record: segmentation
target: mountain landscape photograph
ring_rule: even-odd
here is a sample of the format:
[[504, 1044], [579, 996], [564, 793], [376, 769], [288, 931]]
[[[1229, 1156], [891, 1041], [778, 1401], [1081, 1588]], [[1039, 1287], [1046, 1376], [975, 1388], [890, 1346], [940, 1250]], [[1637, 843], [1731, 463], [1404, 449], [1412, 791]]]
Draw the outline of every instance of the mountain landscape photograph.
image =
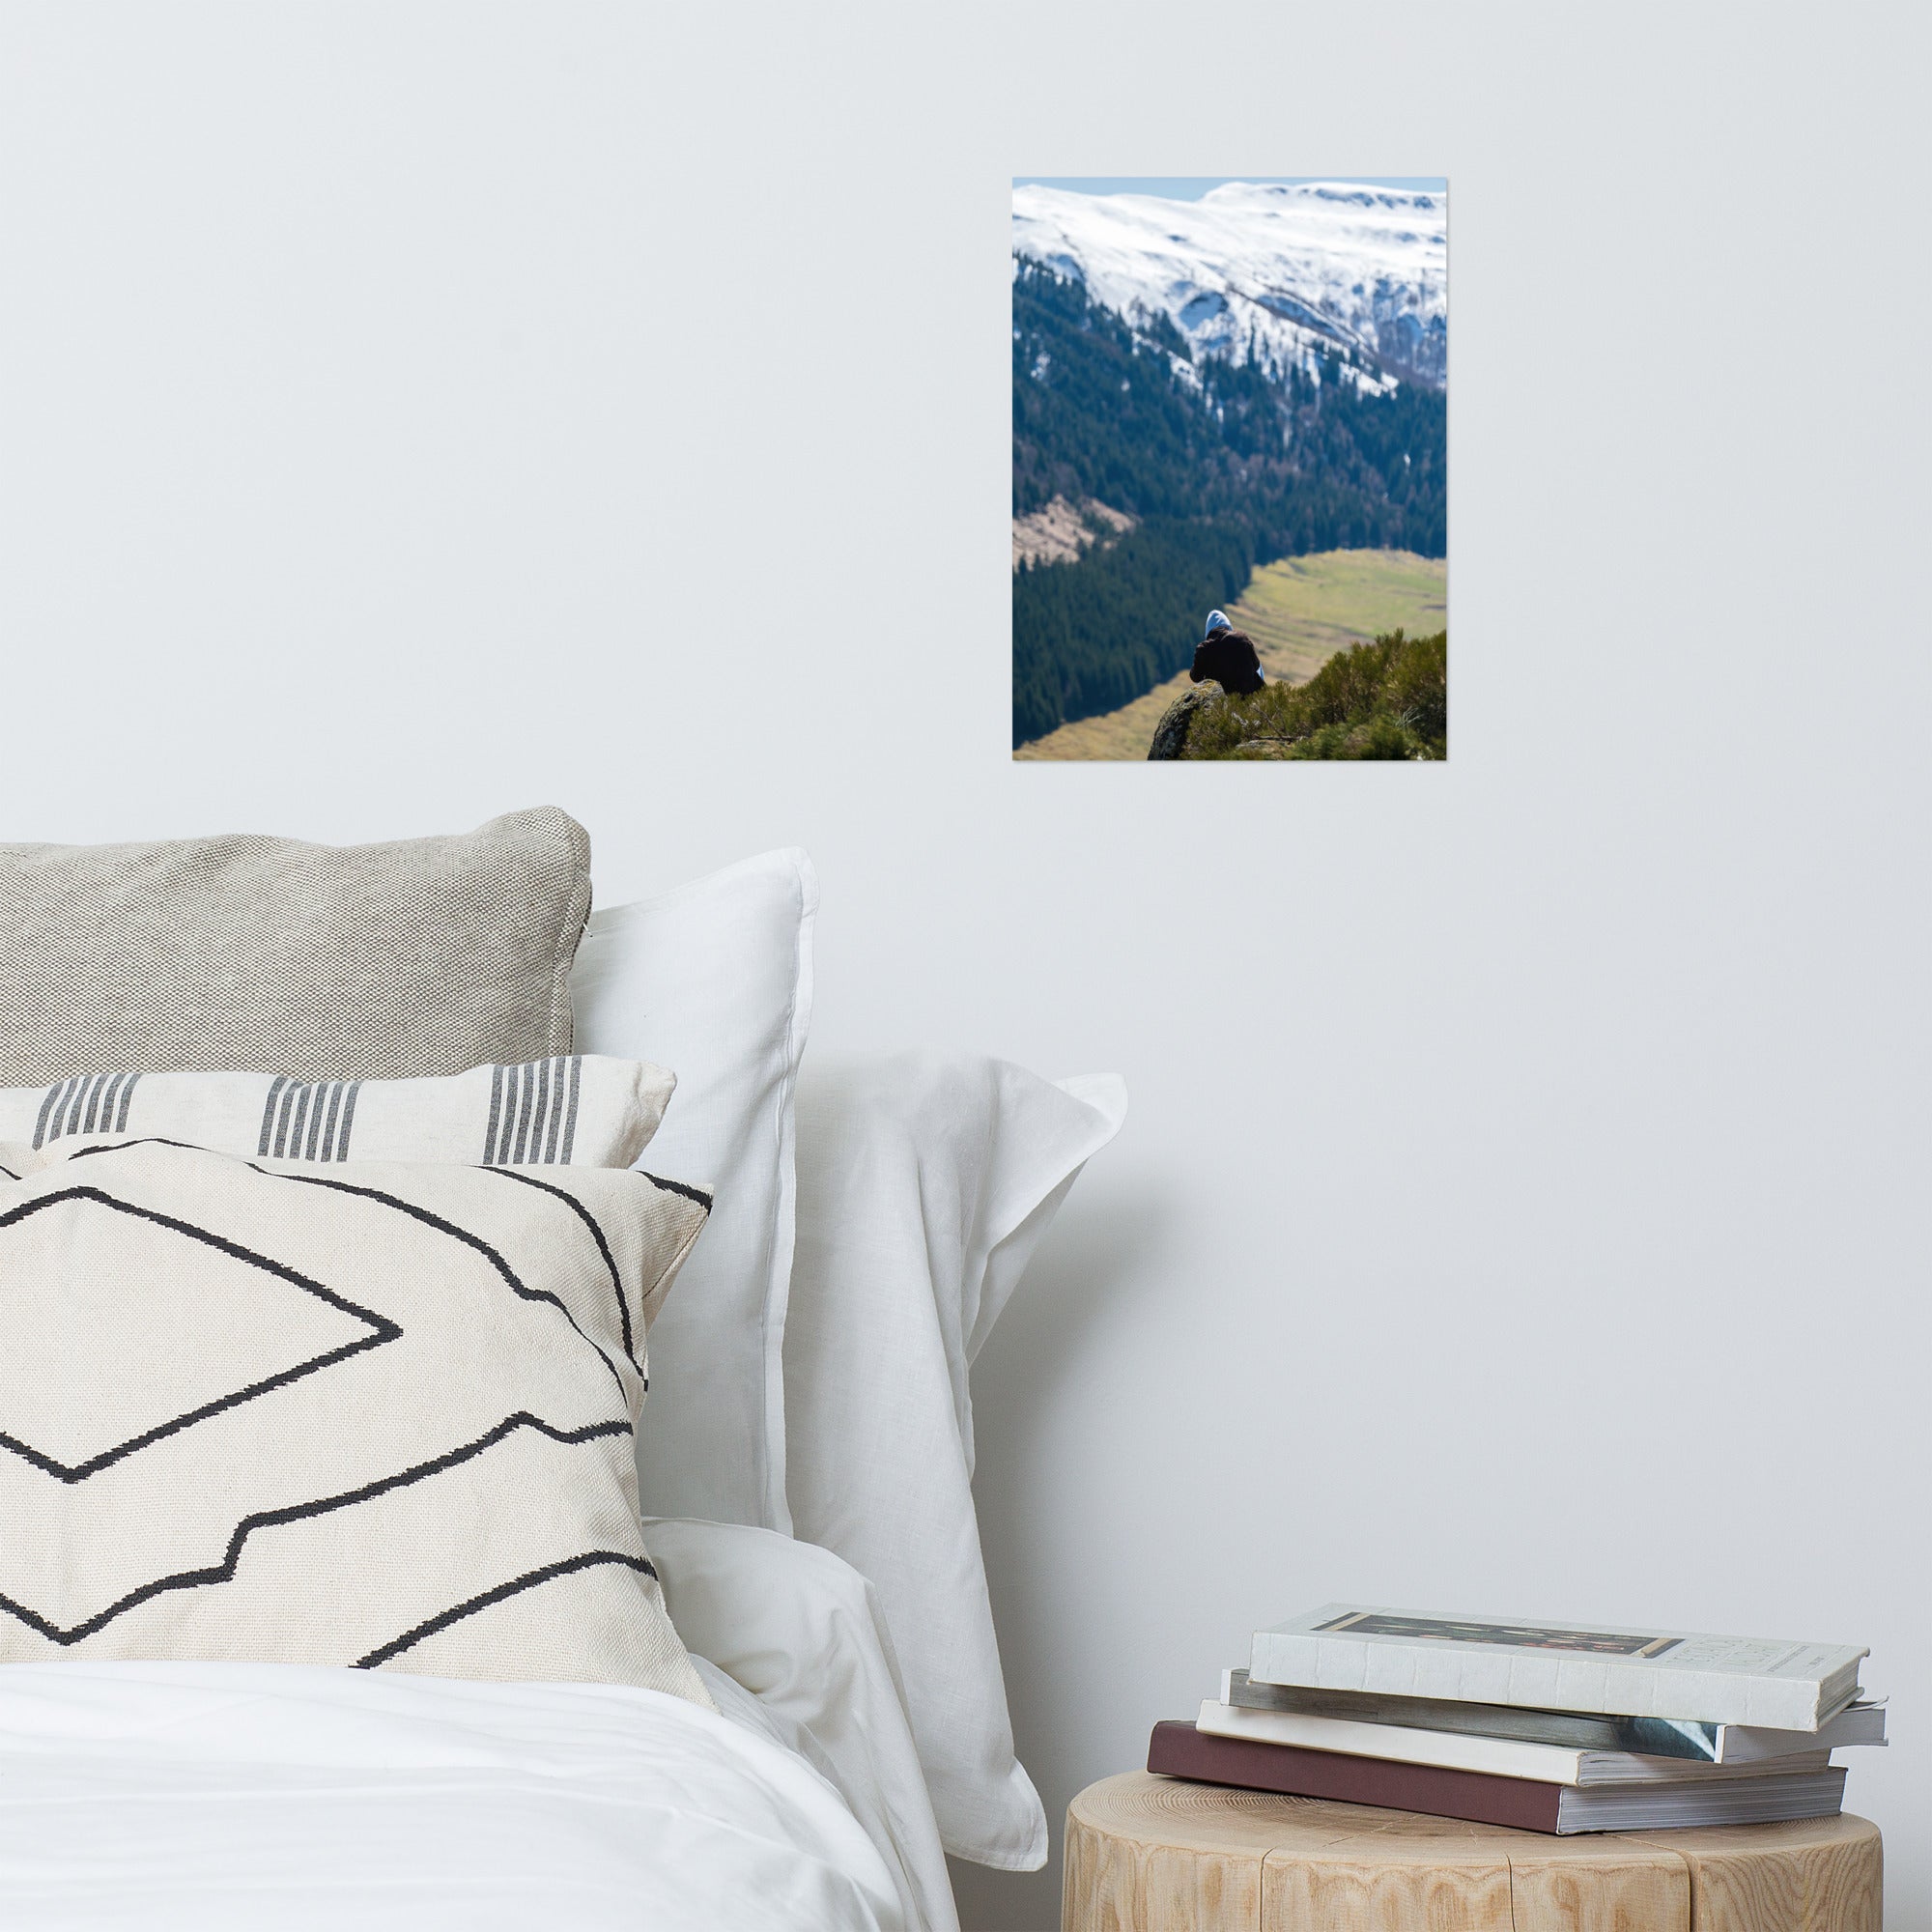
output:
[[1440, 180], [1015, 180], [1012, 188], [1012, 755], [1017, 759], [1439, 760], [1447, 756], [1447, 182]]

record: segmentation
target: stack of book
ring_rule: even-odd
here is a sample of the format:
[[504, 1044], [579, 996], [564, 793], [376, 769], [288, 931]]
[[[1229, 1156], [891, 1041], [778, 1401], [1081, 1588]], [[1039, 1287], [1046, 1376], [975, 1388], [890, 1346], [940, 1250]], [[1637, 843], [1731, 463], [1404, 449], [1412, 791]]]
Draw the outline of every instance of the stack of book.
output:
[[1150, 1744], [1150, 1772], [1267, 1792], [1337, 1800], [1557, 1833], [1747, 1824], [1830, 1815], [1840, 1810], [1846, 1771], [1832, 1762], [1834, 1748], [1886, 1743], [1884, 1703], [1864, 1700], [1858, 1679], [1866, 1648], [1453, 1617], [1330, 1604], [1256, 1634], [1247, 1669], [1231, 1669], [1194, 1721], [1158, 1723]]

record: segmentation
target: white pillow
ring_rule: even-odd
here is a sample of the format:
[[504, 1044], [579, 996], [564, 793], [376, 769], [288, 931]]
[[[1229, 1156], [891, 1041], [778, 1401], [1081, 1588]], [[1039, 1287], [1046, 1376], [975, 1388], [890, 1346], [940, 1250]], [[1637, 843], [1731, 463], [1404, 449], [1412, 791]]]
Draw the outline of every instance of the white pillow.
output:
[[651, 1333], [655, 1382], [639, 1435], [641, 1497], [645, 1513], [790, 1529], [785, 1494], [782, 1340], [792, 1260], [795, 1196], [793, 1090], [810, 1016], [816, 876], [802, 850], [781, 850], [756, 857], [651, 899], [593, 914], [577, 956], [571, 983], [579, 1050], [651, 1061], [677, 1073], [677, 1091], [649, 1148], [652, 1169], [699, 1179], [716, 1194], [711, 1222]]
[[788, 1476], [795, 1533], [836, 1551], [874, 1584], [901, 1669], [911, 1723], [948, 1851], [1002, 1869], [1037, 1869], [1046, 1857], [1046, 1819], [1030, 1779], [1016, 1761], [971, 1492], [974, 1455], [968, 1370], [1083, 1163], [1115, 1136], [1126, 1110], [1123, 1085], [1112, 1075], [1051, 1083], [1009, 1064], [966, 1053], [925, 1051], [815, 1060], [799, 1088], [798, 1236], [786, 1333]]
[[[693, 1655], [722, 1668], [728, 1683], [753, 1694], [768, 1736], [805, 1756], [837, 1787], [885, 1860], [901, 1893], [908, 1932], [957, 1932], [957, 1918], [930, 1800], [909, 1728], [892, 1645], [871, 1586], [835, 1553], [753, 1527], [650, 1519], [644, 1527], [671, 1618]], [[706, 1684], [724, 1716], [734, 1715], [732, 1702], [707, 1675]]]

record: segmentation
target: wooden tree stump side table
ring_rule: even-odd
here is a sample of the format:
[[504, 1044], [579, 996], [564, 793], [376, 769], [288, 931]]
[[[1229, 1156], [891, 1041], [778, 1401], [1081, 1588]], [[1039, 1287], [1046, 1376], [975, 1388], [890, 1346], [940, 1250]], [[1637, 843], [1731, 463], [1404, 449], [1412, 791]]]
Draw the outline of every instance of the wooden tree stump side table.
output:
[[1337, 1803], [1276, 1796], [1132, 1773], [1091, 1785], [1068, 1807], [1062, 1932], [1881, 1932], [1883, 1846], [1870, 1822], [1848, 1815], [1787, 1824], [1561, 1837]]

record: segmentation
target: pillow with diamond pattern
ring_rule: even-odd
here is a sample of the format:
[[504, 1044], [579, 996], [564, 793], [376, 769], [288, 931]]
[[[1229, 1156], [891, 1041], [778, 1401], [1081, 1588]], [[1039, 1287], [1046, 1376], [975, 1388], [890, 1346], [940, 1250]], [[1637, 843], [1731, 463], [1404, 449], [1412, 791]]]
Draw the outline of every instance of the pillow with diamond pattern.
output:
[[639, 1519], [633, 1441], [647, 1386], [646, 1331], [709, 1210], [703, 1190], [634, 1170], [252, 1160], [156, 1140], [96, 1139], [0, 1149], [0, 1662], [80, 1658], [281, 1661], [476, 1678], [622, 1683], [710, 1702], [666, 1613]]

